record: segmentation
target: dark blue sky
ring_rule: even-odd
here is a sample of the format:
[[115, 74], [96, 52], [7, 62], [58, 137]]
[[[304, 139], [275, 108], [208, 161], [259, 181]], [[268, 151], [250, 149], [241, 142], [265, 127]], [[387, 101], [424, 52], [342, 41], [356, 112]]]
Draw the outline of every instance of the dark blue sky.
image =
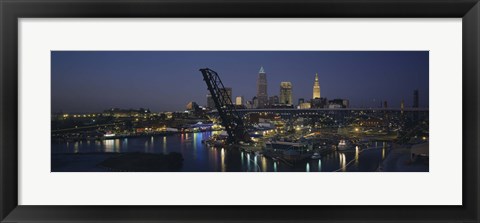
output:
[[225, 86], [233, 88], [233, 96], [243, 96], [249, 100], [256, 94], [256, 82], [260, 66], [264, 66], [267, 77], [269, 96], [279, 95], [279, 86], [281, 81], [291, 81], [293, 86], [293, 96], [295, 104], [299, 98], [311, 99], [315, 72], [318, 72], [321, 89], [321, 96], [329, 99], [342, 98], [349, 99], [351, 107], [380, 106], [380, 101], [387, 100], [390, 107], [399, 107], [403, 98], [407, 107], [412, 106], [414, 89], [419, 89], [421, 107], [429, 107], [429, 55], [428, 51], [312, 51], [53, 51], [51, 55], [52, 83], [52, 112], [95, 112], [114, 107], [123, 108], [149, 108], [153, 111], [171, 111], [184, 110], [188, 101], [194, 101], [201, 105], [206, 105], [207, 88], [198, 69], [207, 67], [216, 71], [220, 76]]

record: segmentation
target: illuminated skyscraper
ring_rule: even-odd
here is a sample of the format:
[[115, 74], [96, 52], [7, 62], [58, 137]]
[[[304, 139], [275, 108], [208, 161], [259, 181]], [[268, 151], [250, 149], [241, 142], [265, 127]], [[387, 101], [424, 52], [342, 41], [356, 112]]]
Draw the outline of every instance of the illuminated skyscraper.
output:
[[238, 96], [237, 95], [235, 104], [238, 105], [243, 105], [244, 101], [244, 100], [243, 96]]
[[276, 95], [269, 97], [269, 101], [268, 104], [271, 105], [279, 104], [279, 97]]
[[259, 71], [257, 82], [257, 95], [256, 95], [258, 102], [258, 108], [264, 108], [268, 101], [267, 86], [267, 81], [266, 74], [264, 70], [263, 66], [262, 66]]
[[292, 86], [291, 82], [281, 82], [280, 89], [280, 104], [282, 104], [291, 105], [293, 100], [292, 97]]
[[258, 99], [255, 95], [252, 100], [253, 106], [253, 108], [258, 108], [259, 107], [258, 100]]
[[320, 87], [318, 77], [318, 73], [316, 73], [315, 80], [313, 88], [313, 99], [320, 98], [321, 96], [320, 91]]

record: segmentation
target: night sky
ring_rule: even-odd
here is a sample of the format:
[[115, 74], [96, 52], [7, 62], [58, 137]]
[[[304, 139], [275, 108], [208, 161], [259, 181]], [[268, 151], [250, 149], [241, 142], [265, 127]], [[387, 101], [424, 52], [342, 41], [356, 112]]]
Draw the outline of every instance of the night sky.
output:
[[256, 84], [259, 68], [263, 66], [267, 74], [268, 96], [279, 95], [280, 81], [292, 81], [294, 103], [297, 104], [298, 98], [311, 99], [315, 74], [318, 71], [321, 92], [321, 96], [330, 99], [340, 98], [349, 99], [351, 107], [379, 107], [381, 102], [386, 100], [389, 107], [400, 107], [400, 101], [404, 98], [406, 107], [412, 107], [414, 89], [419, 89], [420, 107], [429, 107], [429, 51], [376, 51], [372, 52], [358, 51], [353, 52], [349, 51], [51, 51], [52, 85], [52, 112], [97, 112], [112, 108], [149, 108], [153, 111], [182, 111], [188, 102], [193, 101], [205, 106], [207, 89], [199, 69], [207, 67], [216, 71], [220, 76], [225, 86], [233, 88], [233, 101], [236, 96], [242, 96], [249, 101], [256, 93]]

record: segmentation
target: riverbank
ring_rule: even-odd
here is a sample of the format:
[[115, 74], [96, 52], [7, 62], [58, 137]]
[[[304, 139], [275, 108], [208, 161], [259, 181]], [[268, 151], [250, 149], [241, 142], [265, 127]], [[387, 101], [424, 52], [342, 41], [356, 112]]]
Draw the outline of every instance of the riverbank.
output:
[[429, 172], [429, 167], [428, 158], [418, 160], [414, 162], [410, 160], [410, 148], [404, 147], [393, 147], [387, 156], [380, 165], [376, 171], [383, 172]]
[[[96, 141], [103, 140], [120, 139], [139, 138], [146, 137], [167, 136], [178, 135], [192, 133], [213, 132], [210, 130], [204, 130], [192, 131], [186, 130], [188, 131], [180, 131], [160, 132], [138, 133], [119, 134], [115, 134], [108, 136], [98, 136], [92, 137], [94, 136], [85, 137], [87, 136], [71, 137], [63, 137], [57, 136], [51, 137], [52, 142], [58, 142], [56, 143], [65, 142], [71, 142], [69, 143], [80, 141]], [[215, 131], [223, 131], [221, 130], [212, 130]]]
[[72, 153], [52, 154], [51, 165], [51, 172], [176, 172], [181, 170], [183, 163], [183, 159], [182, 155], [178, 153], [160, 154], [140, 153], [136, 152], [134, 153]]

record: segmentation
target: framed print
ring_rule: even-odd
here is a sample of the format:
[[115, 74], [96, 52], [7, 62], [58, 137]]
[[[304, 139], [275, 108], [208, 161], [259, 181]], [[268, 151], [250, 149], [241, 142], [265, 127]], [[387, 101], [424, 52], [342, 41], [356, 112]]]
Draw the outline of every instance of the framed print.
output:
[[72, 1], [1, 1], [2, 24], [0, 141], [1, 157], [0, 214], [2, 222], [99, 221], [133, 222], [232, 221], [272, 222], [277, 221], [359, 222], [370, 221], [433, 222], [478, 222], [479, 199], [478, 104], [479, 5], [477, 1], [303, 1], [236, 2], [232, 1]]

